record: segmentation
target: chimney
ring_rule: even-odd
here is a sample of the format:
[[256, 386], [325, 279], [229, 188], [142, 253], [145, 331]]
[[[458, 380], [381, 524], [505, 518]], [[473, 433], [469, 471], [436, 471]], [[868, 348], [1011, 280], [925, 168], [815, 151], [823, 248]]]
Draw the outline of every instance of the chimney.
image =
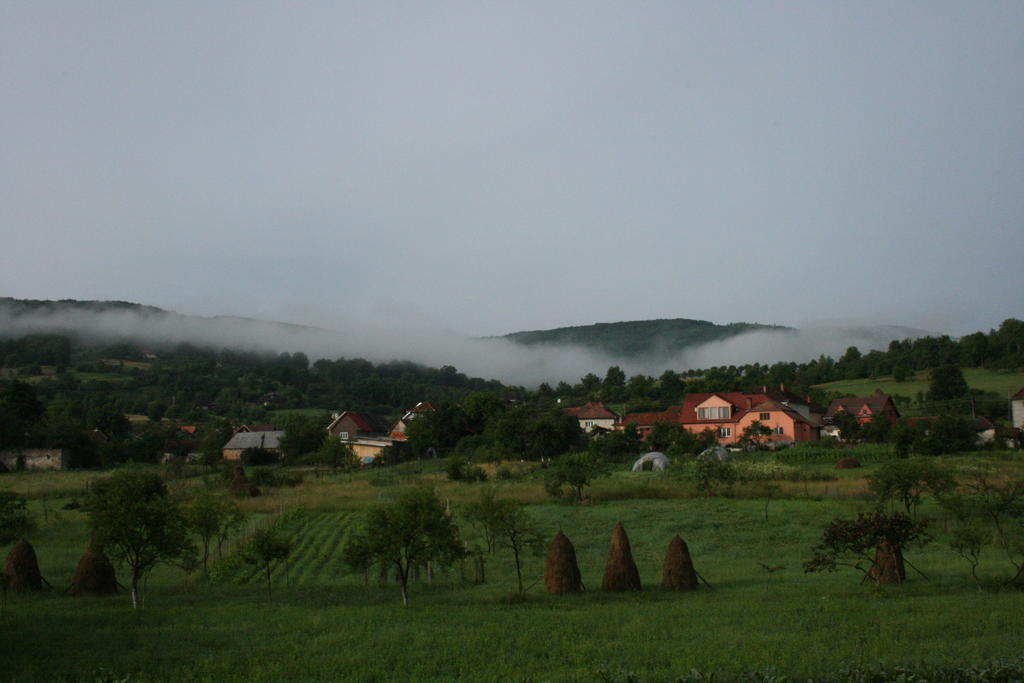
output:
[[752, 407], [752, 401], [751, 397], [747, 396], [746, 399], [746, 405], [747, 403], [746, 409], [749, 413]]

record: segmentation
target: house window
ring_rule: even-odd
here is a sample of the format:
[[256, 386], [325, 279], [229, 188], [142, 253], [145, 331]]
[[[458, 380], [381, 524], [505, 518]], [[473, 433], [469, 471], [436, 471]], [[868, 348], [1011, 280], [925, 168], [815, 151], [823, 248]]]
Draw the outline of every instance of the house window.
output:
[[766, 421], [770, 420], [771, 416], [771, 414], [769, 413], [763, 412], [759, 414], [759, 420], [762, 421]]
[[348, 440], [349, 438], [349, 432], [345, 431], [339, 433], [341, 434], [339, 435], [341, 440]]
[[728, 427], [722, 427], [718, 429], [718, 437], [732, 437], [732, 429]]
[[781, 426], [777, 426], [773, 428], [772, 433], [777, 435], [781, 435], [784, 434], [784, 428]]
[[729, 406], [723, 406], [721, 407], [712, 407], [698, 408], [698, 419], [728, 419], [731, 415], [731, 410]]

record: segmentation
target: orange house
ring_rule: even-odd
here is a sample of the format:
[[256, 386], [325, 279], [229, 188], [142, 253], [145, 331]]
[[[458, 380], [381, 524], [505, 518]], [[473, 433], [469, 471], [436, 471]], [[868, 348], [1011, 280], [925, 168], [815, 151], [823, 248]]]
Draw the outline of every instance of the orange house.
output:
[[737, 443], [745, 430], [756, 421], [772, 430], [765, 440], [776, 443], [787, 443], [819, 440], [820, 418], [810, 401], [796, 400], [790, 395], [774, 390], [767, 390], [763, 393], [723, 392], [686, 395], [678, 419], [687, 430], [698, 434], [707, 429], [714, 429], [720, 443], [726, 445]]
[[685, 395], [683, 406], [674, 406], [660, 413], [627, 414], [622, 420], [622, 425], [635, 424], [642, 437], [646, 437], [657, 422], [677, 422], [693, 433], [699, 434], [709, 429], [714, 430], [719, 442], [724, 445], [737, 444], [745, 430], [756, 421], [772, 430], [765, 440], [777, 444], [818, 440], [823, 409], [806, 398], [799, 397], [784, 390], [764, 387], [761, 393], [723, 392], [691, 394]]

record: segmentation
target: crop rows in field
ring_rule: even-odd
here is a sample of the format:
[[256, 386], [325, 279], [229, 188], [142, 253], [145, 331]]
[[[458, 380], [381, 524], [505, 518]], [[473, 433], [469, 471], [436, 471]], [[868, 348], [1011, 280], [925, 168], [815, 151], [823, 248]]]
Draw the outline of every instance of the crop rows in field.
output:
[[[298, 516], [282, 524], [273, 525], [277, 535], [291, 542], [291, 552], [287, 560], [274, 563], [271, 574], [274, 583], [297, 585], [325, 585], [341, 583], [351, 571], [344, 562], [343, 549], [352, 532], [357, 529], [362, 518], [357, 512], [310, 512]], [[252, 564], [243, 563], [232, 573], [222, 578], [237, 583], [245, 583], [264, 580], [263, 567]]]

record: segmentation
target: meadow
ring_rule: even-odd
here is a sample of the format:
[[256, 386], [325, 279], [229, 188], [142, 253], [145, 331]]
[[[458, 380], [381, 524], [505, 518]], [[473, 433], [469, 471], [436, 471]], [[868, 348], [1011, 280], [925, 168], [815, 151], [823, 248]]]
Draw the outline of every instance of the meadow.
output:
[[[915, 400], [918, 394], [926, 395], [930, 384], [929, 373], [919, 373], [910, 377], [901, 383], [890, 377], [886, 377], [846, 380], [842, 380], [816, 385], [815, 388], [847, 396], [868, 396], [879, 388], [883, 393]], [[1007, 398], [1024, 387], [1024, 375], [1017, 371], [1005, 371], [982, 368], [962, 368], [962, 373], [969, 388], [994, 393], [1001, 397]]]
[[[671, 474], [618, 472], [595, 483], [584, 506], [553, 502], [530, 472], [485, 484], [449, 483], [433, 462], [353, 475], [308, 473], [300, 486], [280, 488], [241, 503], [255, 525], [272, 524], [294, 544], [290, 559], [274, 568], [272, 600], [260, 572], [229, 551], [206, 579], [169, 566], [156, 569], [147, 586], [145, 608], [133, 612], [126, 596], [73, 598], [62, 595], [84, 546], [87, 519], [80, 511], [62, 509], [74, 487], [85, 487], [89, 472], [0, 475], [0, 488], [29, 492], [39, 528], [31, 538], [52, 590], [38, 596], [9, 595], [0, 615], [0, 642], [4, 642], [4, 674], [12, 680], [249, 680], [314, 679], [395, 680], [734, 680], [746, 672], [826, 680], [858, 667], [986, 667], [993, 661], [1014, 662], [1024, 646], [1020, 625], [1024, 593], [995, 588], [1010, 566], [993, 552], [983, 557], [981, 573], [986, 589], [977, 591], [965, 563], [947, 547], [941, 510], [927, 502], [919, 514], [934, 517], [932, 544], [907, 551], [907, 557], [928, 579], [911, 571], [907, 584], [878, 588], [862, 583], [856, 570], [806, 575], [802, 568], [827, 521], [871, 508], [865, 481], [875, 464], [860, 470], [833, 470], [824, 462], [791, 466], [807, 476], [738, 485], [715, 496], [701, 495], [686, 478]], [[451, 503], [468, 544], [481, 544], [478, 532], [460, 516], [460, 508], [490, 486], [523, 502], [547, 538], [562, 529], [574, 543], [587, 590], [580, 595], [550, 596], [542, 591], [543, 556], [526, 560], [526, 598], [517, 597], [511, 556], [501, 551], [486, 559], [486, 582], [474, 585], [458, 565], [411, 586], [411, 606], [403, 608], [397, 587], [348, 569], [340, 552], [370, 506], [388, 501], [411, 483], [428, 483]], [[626, 527], [645, 588], [641, 593], [607, 594], [599, 590], [612, 528], [618, 520]], [[711, 586], [688, 594], [660, 589], [661, 562], [670, 538], [677, 533], [687, 541], [697, 569]], [[220, 487], [219, 477], [204, 475], [171, 482], [181, 496], [196, 486]], [[1019, 454], [1005, 454], [989, 463], [1020, 472]], [[978, 454], [944, 460], [954, 466], [986, 457]]]

